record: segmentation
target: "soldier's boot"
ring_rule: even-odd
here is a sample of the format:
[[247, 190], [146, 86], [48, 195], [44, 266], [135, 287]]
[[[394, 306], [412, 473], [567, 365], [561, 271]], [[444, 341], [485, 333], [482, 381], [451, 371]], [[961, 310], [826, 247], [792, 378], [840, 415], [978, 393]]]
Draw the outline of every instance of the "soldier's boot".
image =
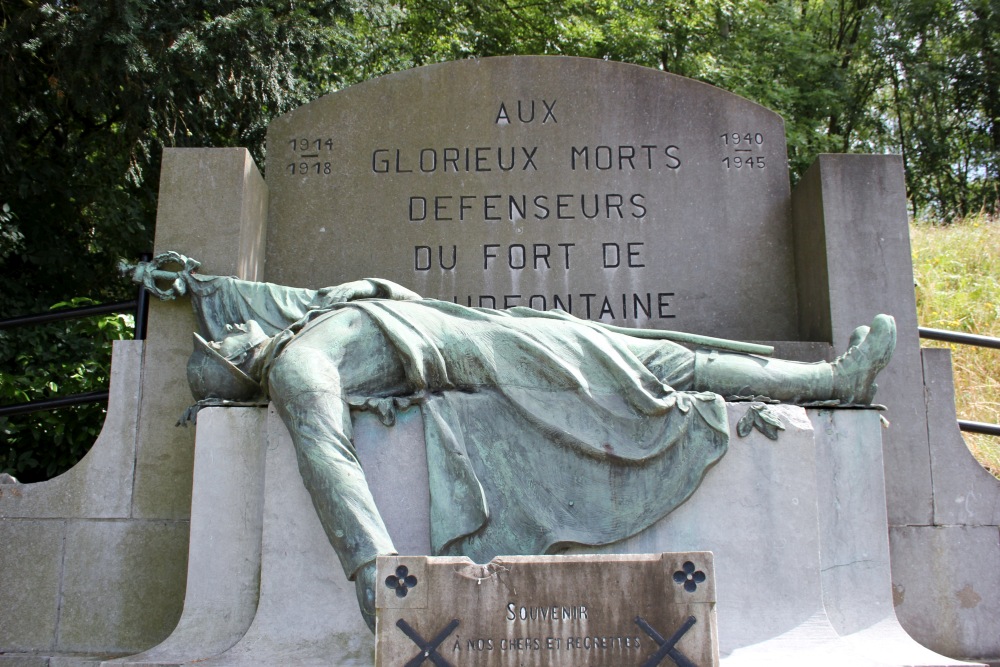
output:
[[363, 619], [371, 631], [375, 633], [375, 593], [376, 571], [376, 561], [373, 560], [361, 566], [355, 573], [354, 578], [356, 589], [356, 594]]
[[849, 350], [832, 362], [807, 363], [711, 351], [697, 351], [695, 359], [694, 390], [710, 391], [729, 397], [765, 396], [785, 402], [806, 403], [815, 401], [836, 400], [843, 404], [871, 405], [877, 386], [874, 381], [879, 372], [887, 365], [895, 346], [896, 330], [893, 317], [878, 314], [870, 327], [860, 327], [851, 334]]

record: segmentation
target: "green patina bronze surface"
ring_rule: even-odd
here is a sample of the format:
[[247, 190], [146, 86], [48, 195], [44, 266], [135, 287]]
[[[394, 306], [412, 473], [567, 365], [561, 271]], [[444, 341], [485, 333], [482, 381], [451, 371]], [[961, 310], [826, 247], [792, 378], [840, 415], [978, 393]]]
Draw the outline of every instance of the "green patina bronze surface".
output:
[[[425, 298], [389, 281], [368, 279], [319, 290], [293, 288], [196, 273], [199, 264], [174, 252], [132, 268], [133, 277], [163, 299], [189, 294], [201, 329], [188, 371], [194, 394], [201, 401], [271, 400], [290, 431], [305, 484], [348, 578], [356, 580], [362, 612], [371, 616], [375, 556], [396, 552], [373, 500], [352, 443], [351, 409], [373, 410], [390, 425], [397, 409], [419, 404], [423, 417], [431, 492], [431, 545], [435, 555], [466, 555], [481, 563], [501, 554], [551, 554], [567, 544], [601, 545], [634, 535], [677, 507], [693, 493], [710, 467], [724, 455], [730, 440], [723, 396], [759, 395], [790, 402], [833, 400], [846, 404], [871, 403], [875, 376], [888, 361], [896, 339], [892, 318], [881, 316], [855, 333], [850, 351], [832, 363], [804, 364], [719, 350], [770, 350], [711, 338], [608, 327], [555, 311], [477, 309]], [[715, 348], [692, 351], [667, 338]]]

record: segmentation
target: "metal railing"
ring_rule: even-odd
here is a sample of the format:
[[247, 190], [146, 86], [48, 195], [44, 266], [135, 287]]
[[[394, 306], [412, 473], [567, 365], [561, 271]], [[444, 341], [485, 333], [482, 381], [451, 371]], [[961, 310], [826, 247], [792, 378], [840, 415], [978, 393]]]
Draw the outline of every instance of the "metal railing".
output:
[[[135, 315], [134, 339], [139, 340], [145, 339], [146, 335], [149, 298], [145, 290], [140, 287], [137, 298], [132, 300], [60, 310], [0, 320], [0, 330], [22, 326], [37, 325], [107, 314], [133, 311]], [[110, 393], [105, 390], [77, 394], [23, 403], [0, 406], [0, 417], [29, 413], [66, 407], [107, 401]]]
[[[932, 328], [918, 327], [919, 338], [973, 346], [1000, 349], [1000, 338], [979, 335]], [[961, 431], [984, 434], [995, 436], [1000, 436], [1000, 425], [959, 419], [958, 424]]]

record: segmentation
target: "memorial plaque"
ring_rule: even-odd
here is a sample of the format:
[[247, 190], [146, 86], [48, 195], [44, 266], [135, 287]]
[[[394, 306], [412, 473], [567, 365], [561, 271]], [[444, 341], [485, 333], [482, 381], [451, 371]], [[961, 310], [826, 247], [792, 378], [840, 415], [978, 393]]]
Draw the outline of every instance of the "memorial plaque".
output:
[[502, 557], [481, 566], [463, 558], [434, 558], [419, 556], [380, 557], [378, 561], [376, 667], [432, 665], [439, 667], [481, 666], [652, 667], [659, 665], [707, 666], [719, 664], [715, 611], [715, 587], [712, 554], [708, 552], [662, 554]]
[[269, 282], [316, 288], [368, 276], [388, 278], [427, 296], [474, 306], [560, 308], [583, 318], [630, 326], [697, 331], [741, 339], [793, 340], [798, 338], [784, 125], [774, 112], [712, 86], [647, 68], [597, 60], [557, 57], [501, 57], [433, 65], [382, 77], [319, 99], [273, 121], [268, 132], [267, 180], [270, 198], [265, 276]]

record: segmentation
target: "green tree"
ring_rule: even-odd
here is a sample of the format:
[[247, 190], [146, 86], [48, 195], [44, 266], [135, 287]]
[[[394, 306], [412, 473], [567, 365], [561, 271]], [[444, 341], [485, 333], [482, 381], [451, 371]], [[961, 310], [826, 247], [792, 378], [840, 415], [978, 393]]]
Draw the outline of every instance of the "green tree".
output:
[[[160, 153], [163, 146], [248, 146], [260, 160], [267, 121], [317, 94], [304, 73], [336, 61], [335, 26], [342, 21], [340, 3], [315, 1], [302, 4], [287, 0], [222, 0], [195, 2], [158, 2], [151, 0], [86, 0], [50, 2], [0, 1], [0, 95], [5, 101], [0, 123], [0, 201], [10, 208], [2, 234], [3, 287], [0, 291], [0, 312], [9, 313], [79, 295], [100, 299], [120, 297], [132, 288], [108, 279], [117, 256], [133, 257], [151, 246]], [[31, 284], [31, 297], [18, 285]]]
[[[337, 70], [349, 46], [342, 31], [354, 8], [344, 0], [264, 0], [208, 0], [163, 3], [155, 0], [0, 0], [0, 263], [0, 318], [43, 311], [52, 304], [80, 297], [102, 302], [131, 298], [135, 288], [114, 273], [118, 257], [134, 258], [151, 248], [160, 158], [163, 146], [246, 146], [262, 161], [265, 126], [275, 116], [317, 95], [317, 87], [336, 81], [335, 75], [315, 73]], [[108, 341], [84, 323], [50, 330], [0, 331], [0, 396], [5, 403], [45, 395], [80, 392], [107, 387], [103, 368], [109, 355]], [[102, 421], [101, 408], [74, 408], [39, 416], [4, 419], [2, 436], [9, 453], [1, 462], [28, 480], [61, 472], [79, 452], [74, 433], [95, 433]], [[64, 350], [68, 357], [53, 358], [53, 350]], [[95, 325], [108, 330], [106, 318]]]
[[866, 47], [869, 61], [879, 64], [880, 77], [870, 107], [851, 143], [851, 148], [881, 152], [895, 152], [903, 155], [913, 213], [946, 222], [983, 210], [996, 212], [998, 205], [998, 106], [998, 51], [1000, 47], [1000, 3], [995, 0], [893, 0], [876, 3], [876, 29]]
[[[0, 401], [6, 405], [107, 389], [109, 385], [112, 341], [132, 338], [133, 323], [131, 314], [101, 316], [31, 327], [30, 333], [0, 339], [0, 353], [7, 360], [0, 372]], [[105, 408], [100, 402], [25, 415], [0, 416], [0, 472], [8, 472], [23, 482], [33, 482], [49, 478], [69, 468], [88, 451], [101, 429]], [[74, 299], [57, 307], [74, 307], [93, 304], [88, 299]]]

